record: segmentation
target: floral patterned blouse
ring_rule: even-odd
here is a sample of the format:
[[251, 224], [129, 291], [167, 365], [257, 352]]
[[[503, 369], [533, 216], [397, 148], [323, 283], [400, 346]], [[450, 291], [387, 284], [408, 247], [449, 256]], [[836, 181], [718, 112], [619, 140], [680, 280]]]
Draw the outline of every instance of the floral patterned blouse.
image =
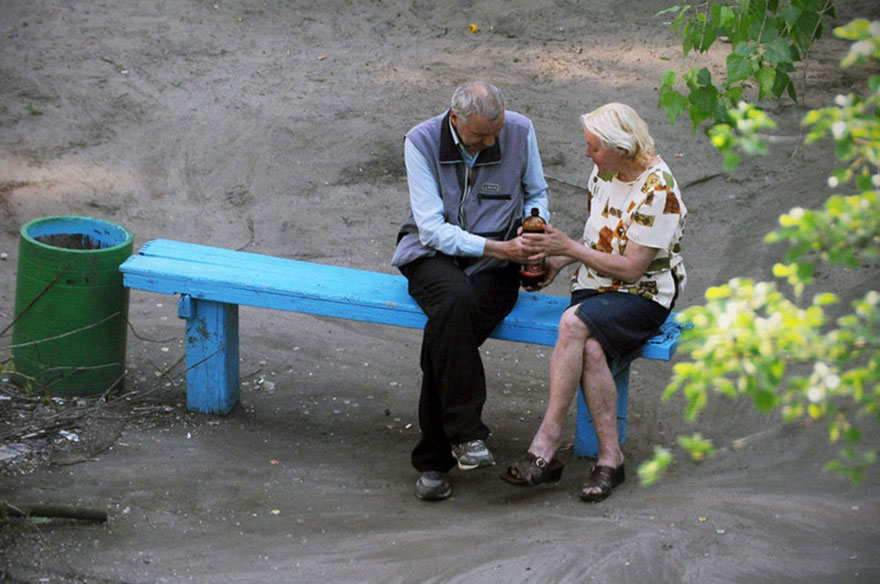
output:
[[665, 162], [659, 158], [633, 182], [621, 182], [617, 178], [601, 177], [595, 166], [589, 180], [588, 218], [583, 233], [584, 243], [598, 251], [623, 255], [628, 241], [632, 240], [643, 246], [658, 249], [656, 257], [639, 280], [633, 284], [605, 276], [581, 263], [572, 277], [571, 290], [592, 289], [603, 291], [614, 291], [639, 294], [670, 309], [676, 290], [676, 278], [680, 289], [684, 287], [686, 276], [680, 245], [687, 213], [678, 185]]

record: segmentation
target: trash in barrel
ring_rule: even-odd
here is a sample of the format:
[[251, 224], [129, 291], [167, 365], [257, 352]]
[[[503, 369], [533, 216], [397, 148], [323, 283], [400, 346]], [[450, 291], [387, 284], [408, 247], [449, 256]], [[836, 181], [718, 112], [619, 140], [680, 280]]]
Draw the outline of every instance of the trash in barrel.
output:
[[124, 228], [111, 222], [93, 218], [70, 216], [56, 216], [37, 219], [21, 227], [12, 342], [13, 377], [20, 382], [29, 382], [34, 389], [56, 395], [76, 396], [102, 393], [122, 382], [125, 366], [129, 294], [118, 267], [132, 254], [133, 236]]

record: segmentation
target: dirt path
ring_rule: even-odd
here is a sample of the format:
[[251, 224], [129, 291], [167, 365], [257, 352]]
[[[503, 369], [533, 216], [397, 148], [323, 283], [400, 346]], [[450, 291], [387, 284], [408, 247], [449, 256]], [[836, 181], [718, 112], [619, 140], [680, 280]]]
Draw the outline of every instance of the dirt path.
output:
[[[798, 123], [805, 110], [861, 85], [865, 72], [840, 72], [835, 65], [845, 45], [830, 39], [818, 45], [808, 70], [805, 106], [773, 106], [782, 137], [770, 157], [749, 161], [733, 175], [720, 174], [720, 158], [683, 123], [671, 128], [656, 105], [660, 76], [669, 67], [683, 68], [678, 43], [657, 13], [667, 2], [635, 0], [617, 2], [492, 0], [443, 3], [414, 0], [260, 2], [183, 0], [118, 2], [0, 1], [0, 253], [0, 326], [12, 319], [19, 226], [34, 218], [57, 214], [96, 216], [120, 223], [135, 233], [136, 244], [163, 237], [387, 272], [397, 226], [408, 213], [401, 138], [410, 126], [443, 110], [456, 83], [480, 76], [503, 87], [511, 108], [531, 116], [536, 126], [551, 191], [554, 224], [576, 234], [584, 221], [586, 163], [577, 115], [610, 100], [628, 102], [642, 112], [681, 184], [691, 214], [685, 244], [690, 283], [682, 302], [698, 303], [706, 287], [738, 275], [766, 279], [780, 252], [760, 243], [783, 210], [824, 200], [824, 179], [833, 162], [826, 147], [803, 148]], [[419, 335], [414, 331], [249, 309], [241, 310], [242, 404], [227, 418], [186, 413], [180, 360], [183, 331], [172, 298], [135, 292], [131, 296], [128, 390], [153, 393], [82, 423], [85, 444], [71, 445], [55, 434], [41, 438], [48, 454], [26, 463], [0, 462], [0, 497], [23, 503], [66, 503], [107, 509], [109, 523], [0, 524], [0, 579], [27, 582], [863, 582], [880, 580], [877, 470], [858, 488], [821, 471], [832, 454], [823, 427], [786, 426], [754, 413], [748, 404], [717, 399], [701, 417], [698, 429], [722, 446], [718, 457], [699, 465], [682, 461], [661, 485], [643, 489], [632, 479], [601, 505], [585, 506], [576, 496], [590, 463], [563, 452], [568, 468], [559, 486], [521, 491], [504, 486], [494, 470], [455, 475], [455, 498], [433, 506], [416, 500], [409, 452], [416, 439]], [[490, 340], [484, 351], [490, 386], [486, 416], [497, 458], [508, 461], [524, 448], [544, 410], [548, 349]], [[660, 402], [671, 365], [641, 360], [634, 369], [627, 454], [632, 475], [656, 444], [672, 446], [676, 433], [693, 430], [683, 420], [680, 401]], [[877, 269], [820, 273], [821, 283], [850, 298], [877, 282]], [[878, 11], [871, 1], [840, 3], [840, 20]], [[16, 413], [0, 403], [0, 415], [12, 426]], [[713, 68], [724, 66], [721, 54], [709, 56]], [[550, 292], [567, 294], [562, 277]]]

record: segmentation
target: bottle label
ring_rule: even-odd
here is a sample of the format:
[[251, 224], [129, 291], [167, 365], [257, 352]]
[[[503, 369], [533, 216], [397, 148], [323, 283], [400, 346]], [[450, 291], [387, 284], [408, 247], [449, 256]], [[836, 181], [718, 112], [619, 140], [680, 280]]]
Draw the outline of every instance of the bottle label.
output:
[[522, 278], [532, 283], [542, 280], [545, 275], [544, 267], [542, 263], [537, 264], [523, 265], [520, 274]]

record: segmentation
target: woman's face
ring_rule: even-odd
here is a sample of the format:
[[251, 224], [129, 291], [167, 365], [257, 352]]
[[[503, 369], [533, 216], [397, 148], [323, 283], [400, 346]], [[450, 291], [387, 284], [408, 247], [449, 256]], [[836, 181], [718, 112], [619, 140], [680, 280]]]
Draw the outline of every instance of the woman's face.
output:
[[608, 173], [617, 174], [621, 169], [622, 163], [626, 162], [626, 158], [615, 150], [606, 147], [598, 137], [587, 130], [584, 131], [587, 148], [585, 156], [593, 161], [600, 173]]

